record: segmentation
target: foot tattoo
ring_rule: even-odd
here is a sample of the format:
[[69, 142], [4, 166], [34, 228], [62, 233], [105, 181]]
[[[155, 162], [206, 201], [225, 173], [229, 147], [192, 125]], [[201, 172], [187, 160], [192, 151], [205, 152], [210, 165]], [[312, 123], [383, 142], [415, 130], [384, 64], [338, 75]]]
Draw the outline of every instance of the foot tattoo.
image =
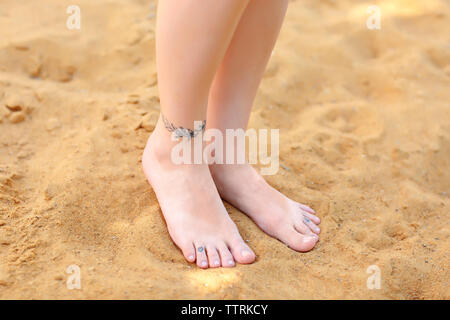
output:
[[[195, 138], [198, 134], [204, 131], [206, 126], [206, 120], [202, 120], [198, 128], [190, 129], [182, 127], [177, 127], [173, 124], [161, 113], [162, 119], [166, 128], [169, 132], [173, 132], [175, 133], [177, 138], [181, 138], [186, 137], [189, 139], [191, 138]], [[195, 121], [194, 124], [195, 126], [195, 123], [200, 122], [200, 121]]]

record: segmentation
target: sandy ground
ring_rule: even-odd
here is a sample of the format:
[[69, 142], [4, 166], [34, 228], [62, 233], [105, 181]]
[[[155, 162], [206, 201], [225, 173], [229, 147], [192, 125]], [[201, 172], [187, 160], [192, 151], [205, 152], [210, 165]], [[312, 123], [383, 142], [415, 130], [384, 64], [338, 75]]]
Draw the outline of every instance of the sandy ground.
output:
[[[450, 91], [450, 0], [387, 1], [313, 0], [292, 1], [286, 21], [257, 98], [249, 126], [256, 128], [280, 128], [280, 172], [267, 178], [270, 183], [294, 199], [311, 205], [323, 220], [319, 246], [309, 254], [297, 254], [262, 232], [252, 221], [227, 203], [227, 211], [258, 256], [256, 263], [231, 269], [201, 270], [187, 263], [170, 239], [156, 199], [141, 170], [140, 157], [159, 110], [154, 50], [155, 2], [140, 0], [76, 0], [82, 11], [81, 31], [66, 29], [67, 8], [73, 1], [57, 0], [33, 1], [1, 0], [0, 5], [0, 298], [55, 298], [59, 299], [96, 298], [186, 298], [281, 299], [328, 298], [449, 299]], [[81, 268], [81, 290], [68, 290], [66, 268], [74, 263]], [[381, 9], [381, 30], [367, 30], [368, 5], [377, 3]], [[381, 290], [368, 290], [366, 269], [373, 264], [381, 270]]]

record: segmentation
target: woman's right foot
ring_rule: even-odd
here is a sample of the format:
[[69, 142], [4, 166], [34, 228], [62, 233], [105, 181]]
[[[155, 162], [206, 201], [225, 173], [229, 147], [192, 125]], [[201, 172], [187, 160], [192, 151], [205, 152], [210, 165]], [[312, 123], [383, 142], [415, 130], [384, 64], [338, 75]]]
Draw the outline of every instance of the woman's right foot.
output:
[[255, 255], [242, 239], [236, 226], [229, 216], [222, 202], [212, 178], [207, 164], [174, 164], [171, 159], [171, 151], [176, 142], [171, 141], [170, 134], [159, 122], [147, 143], [142, 157], [143, 170], [157, 197], [168, 227], [169, 234], [189, 262], [195, 262], [200, 268], [217, 267], [233, 267], [236, 262], [243, 264], [252, 263], [255, 259]]

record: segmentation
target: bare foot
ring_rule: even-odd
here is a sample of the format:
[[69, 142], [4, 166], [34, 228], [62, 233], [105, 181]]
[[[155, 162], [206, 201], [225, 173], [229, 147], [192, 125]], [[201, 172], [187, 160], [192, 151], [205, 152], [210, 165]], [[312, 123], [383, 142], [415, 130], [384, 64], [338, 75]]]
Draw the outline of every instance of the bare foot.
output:
[[171, 149], [174, 144], [167, 132], [157, 132], [165, 129], [157, 128], [149, 139], [143, 154], [142, 162], [145, 175], [152, 186], [155, 192], [167, 224], [169, 233], [174, 242], [182, 251], [186, 259], [190, 262], [196, 261], [197, 265], [202, 268], [215, 267], [233, 267], [236, 261], [243, 264], [252, 263], [255, 259], [255, 255], [242, 239], [236, 226], [229, 216], [216, 189], [207, 164], [197, 165], [184, 164], [176, 165], [170, 160]]
[[268, 234], [278, 239], [296, 251], [305, 252], [311, 250], [316, 244], [319, 238], [320, 229], [317, 225], [320, 223], [320, 219], [315, 215], [313, 210], [307, 206], [294, 201], [288, 198], [273, 188], [257, 173], [255, 169], [248, 164], [237, 165], [213, 164], [210, 168], [214, 181], [221, 197], [245, 213], [256, 222], [260, 228]]

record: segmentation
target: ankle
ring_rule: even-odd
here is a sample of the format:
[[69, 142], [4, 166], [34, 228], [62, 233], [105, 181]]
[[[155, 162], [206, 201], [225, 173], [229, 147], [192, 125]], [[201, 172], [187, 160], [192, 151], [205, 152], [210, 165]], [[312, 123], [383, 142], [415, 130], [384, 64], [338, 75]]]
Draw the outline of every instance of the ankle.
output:
[[148, 139], [144, 152], [144, 154], [151, 154], [153, 158], [159, 162], [166, 162], [171, 160], [171, 155], [172, 149], [176, 142], [172, 141], [170, 133], [164, 128], [161, 128], [160, 121], [159, 121], [152, 133]]
[[[195, 164], [198, 157], [198, 153], [203, 156], [203, 150], [204, 146], [203, 141], [193, 140], [201, 137], [191, 138], [185, 141], [185, 138], [173, 139], [173, 133], [169, 132], [160, 121], [156, 126], [155, 129], [149, 138], [143, 154], [151, 155], [153, 159], [161, 163], [170, 163], [174, 165], [181, 164]], [[183, 156], [186, 149], [186, 158]], [[197, 153], [195, 149], [199, 150], [201, 151]], [[206, 165], [202, 160], [200, 163]]]

